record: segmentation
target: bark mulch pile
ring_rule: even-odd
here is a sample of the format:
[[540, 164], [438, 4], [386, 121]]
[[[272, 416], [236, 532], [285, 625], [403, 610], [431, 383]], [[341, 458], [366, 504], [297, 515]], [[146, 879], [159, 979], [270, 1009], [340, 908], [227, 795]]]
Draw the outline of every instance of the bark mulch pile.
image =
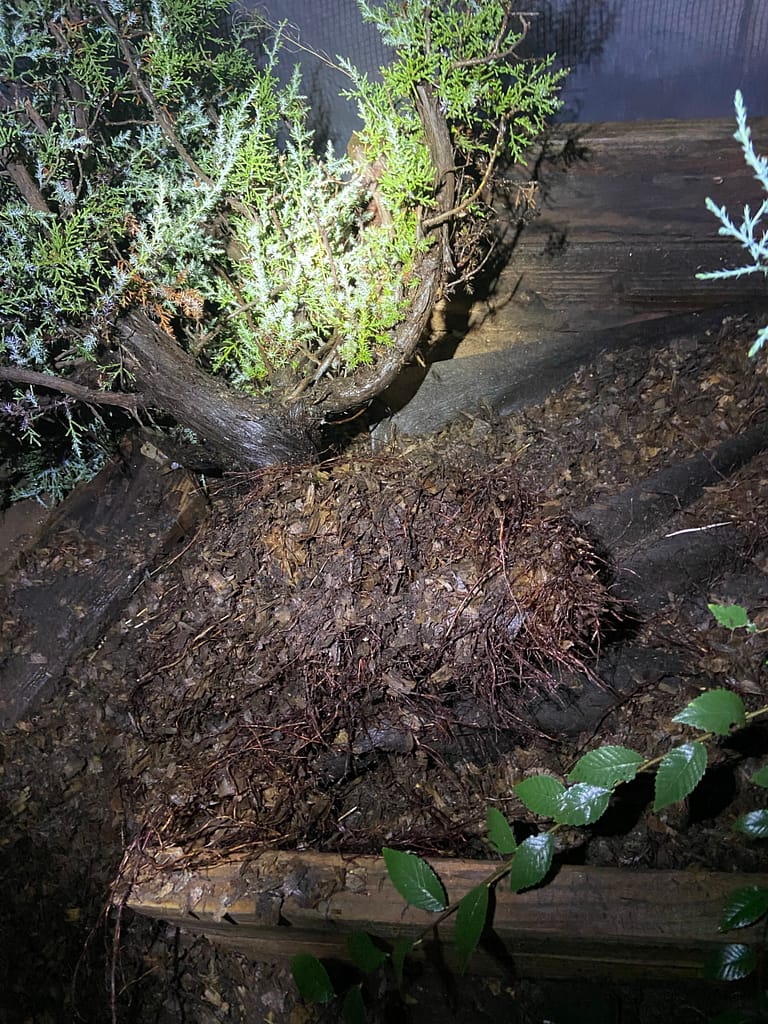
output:
[[[483, 857], [485, 808], [491, 803], [524, 825], [527, 817], [512, 788], [529, 771], [566, 772], [580, 753], [601, 743], [621, 743], [655, 757], [682, 737], [671, 717], [705, 687], [735, 687], [751, 708], [766, 700], [766, 635], [731, 634], [714, 624], [707, 602], [741, 602], [760, 627], [768, 624], [768, 457], [761, 453], [660, 526], [659, 537], [683, 529], [714, 540], [725, 522], [739, 532], [738, 548], [686, 584], [684, 552], [677, 548], [676, 581], [665, 598], [666, 566], [658, 567], [660, 604], [632, 610], [632, 632], [623, 631], [610, 580], [623, 565], [605, 565], [571, 515], [767, 421], [765, 364], [745, 358], [756, 324], [731, 320], [718, 332], [652, 352], [644, 348], [606, 355], [541, 404], [503, 419], [489, 412], [457, 422], [440, 436], [373, 453], [367, 436], [329, 464], [215, 483], [210, 512], [203, 526], [149, 572], [114, 625], [68, 667], [65, 688], [0, 738], [0, 867], [7, 902], [0, 923], [0, 1005], [10, 1022], [111, 1019], [176, 1023], [302, 1019], [285, 969], [256, 966], [203, 944], [181, 946], [176, 935], [123, 915], [116, 940], [99, 926], [122, 859], [188, 867], [273, 846], [376, 852], [383, 844]], [[659, 816], [647, 814], [647, 794], [639, 793], [633, 818], [582, 837], [562, 836], [586, 863], [724, 869], [758, 867], [762, 853], [729, 831], [729, 822], [756, 801], [745, 781], [761, 760], [756, 749], [721, 748], [705, 797]], [[567, 712], [571, 695], [590, 688], [604, 703], [588, 725], [546, 731], [529, 713], [543, 698]], [[615, 649], [631, 650], [631, 669], [618, 692], [608, 671]], [[0, 625], [13, 645], [13, 593], [5, 594]], [[49, 568], [31, 552], [28, 577], [43, 578]], [[519, 1021], [538, 1020], [535, 997], [519, 1008]]]
[[[86, 670], [95, 677], [118, 669], [135, 682], [123, 695], [147, 763], [136, 777], [157, 839], [190, 855], [221, 855], [263, 842], [324, 844], [337, 838], [348, 786], [387, 754], [424, 761], [424, 749], [444, 746], [455, 729], [524, 731], [525, 706], [533, 693], [555, 690], [562, 676], [592, 662], [611, 603], [598, 560], [583, 533], [567, 517], [542, 512], [534, 495], [522, 483], [512, 461], [422, 453], [354, 458], [294, 471], [265, 473], [234, 493], [225, 487], [198, 542], [142, 588], [112, 647], [95, 655]], [[347, 816], [347, 829], [357, 826], [359, 847], [369, 849], [373, 835], [413, 839], [414, 820], [404, 807], [382, 807], [376, 798], [363, 829], [360, 809]]]

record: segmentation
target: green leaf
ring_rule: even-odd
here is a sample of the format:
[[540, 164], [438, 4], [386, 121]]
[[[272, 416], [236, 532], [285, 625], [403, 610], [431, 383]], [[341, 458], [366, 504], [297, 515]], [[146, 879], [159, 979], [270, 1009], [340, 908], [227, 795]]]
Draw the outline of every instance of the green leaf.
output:
[[404, 976], [404, 965], [407, 957], [413, 949], [413, 942], [406, 938], [400, 938], [395, 941], [391, 954], [391, 958], [394, 972], [398, 988], [402, 988]]
[[752, 784], [765, 788], [768, 788], [768, 764], [766, 764], [753, 774], [750, 780]]
[[514, 786], [515, 792], [529, 810], [543, 817], [554, 818], [558, 807], [560, 798], [564, 790], [564, 786], [554, 777], [547, 775], [536, 775], [526, 779]]
[[753, 886], [748, 886], [731, 892], [726, 899], [722, 918], [719, 927], [723, 931], [751, 926], [768, 912], [768, 888]]
[[742, 728], [746, 722], [744, 705], [740, 697], [734, 692], [722, 689], [707, 690], [687, 705], [680, 713], [673, 717], [672, 722], [691, 725], [701, 730], [721, 735], [727, 735], [733, 727]]
[[342, 1018], [345, 1024], [366, 1024], [367, 1018], [365, 1006], [360, 986], [356, 985], [347, 991], [342, 1004]]
[[544, 833], [526, 839], [518, 848], [515, 854], [509, 874], [512, 891], [518, 892], [536, 885], [545, 877], [551, 866], [554, 846], [554, 839], [550, 834]]
[[622, 746], [606, 745], [590, 751], [579, 759], [568, 777], [570, 782], [581, 782], [610, 789], [620, 782], [628, 782], [634, 779], [644, 759], [638, 752]]
[[708, 608], [715, 618], [718, 624], [725, 628], [733, 630], [739, 628], [743, 628], [747, 629], [751, 632], [755, 630], [755, 626], [750, 619], [746, 610], [743, 606], [734, 604], [732, 605], [708, 604]]
[[387, 958], [387, 953], [376, 946], [369, 934], [365, 932], [354, 932], [347, 937], [347, 946], [351, 960], [359, 969], [367, 973], [373, 972], [380, 968]]
[[659, 811], [685, 798], [692, 792], [703, 776], [707, 765], [707, 750], [701, 743], [695, 742], [680, 746], [668, 752], [660, 763], [655, 780], [655, 798], [653, 807], [654, 811]]
[[555, 817], [557, 823], [581, 826], [590, 824], [599, 819], [607, 809], [612, 790], [584, 783], [578, 783], [565, 790], [560, 799]]
[[466, 965], [479, 942], [486, 923], [489, 900], [489, 889], [487, 885], [481, 884], [466, 894], [461, 900], [457, 908], [454, 937], [456, 949], [463, 969]]
[[317, 958], [308, 954], [298, 954], [291, 959], [291, 972], [302, 999], [309, 1003], [323, 1003], [332, 1000], [335, 996], [335, 991], [325, 968]]
[[486, 814], [486, 825], [489, 843], [495, 852], [501, 855], [507, 855], [513, 853], [517, 845], [512, 828], [503, 814], [496, 807], [488, 807]]
[[731, 944], [724, 946], [707, 958], [704, 967], [704, 976], [721, 981], [739, 981], [750, 975], [756, 968], [758, 961], [757, 953], [749, 946], [742, 944]]
[[410, 906], [432, 912], [439, 912], [447, 908], [447, 900], [444, 888], [431, 866], [422, 858], [410, 853], [385, 847], [382, 853], [390, 879], [394, 887]]
[[733, 826], [734, 830], [738, 831], [752, 838], [756, 838], [761, 839], [768, 838], [768, 809], [760, 809], [748, 813], [737, 819]]

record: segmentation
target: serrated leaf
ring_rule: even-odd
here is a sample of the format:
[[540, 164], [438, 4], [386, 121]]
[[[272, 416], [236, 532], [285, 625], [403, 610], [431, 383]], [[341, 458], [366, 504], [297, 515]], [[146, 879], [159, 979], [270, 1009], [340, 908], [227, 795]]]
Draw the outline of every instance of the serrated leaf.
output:
[[360, 986], [356, 985], [347, 991], [342, 1004], [342, 1018], [345, 1024], [366, 1024], [367, 1018], [365, 1006]]
[[590, 751], [579, 759], [568, 777], [570, 782], [582, 782], [610, 789], [619, 783], [632, 781], [644, 759], [642, 755], [632, 749], [615, 745], [606, 745]]
[[703, 744], [696, 742], [680, 746], [668, 752], [660, 763], [655, 780], [655, 798], [653, 807], [654, 811], [659, 811], [685, 798], [692, 792], [703, 776], [707, 765], [707, 752]]
[[391, 882], [400, 895], [413, 907], [432, 912], [439, 912], [447, 908], [447, 898], [443, 885], [430, 865], [422, 858], [414, 854], [385, 847], [382, 853]]
[[706, 691], [689, 703], [680, 713], [673, 717], [672, 722], [690, 725], [703, 731], [712, 732], [718, 735], [727, 735], [733, 727], [742, 728], [746, 721], [744, 704], [738, 694], [724, 689], [716, 689]]
[[758, 961], [757, 953], [749, 946], [742, 944], [731, 944], [723, 947], [709, 957], [704, 966], [704, 973], [706, 977], [722, 981], [739, 981], [750, 975], [756, 968]]
[[752, 838], [756, 838], [761, 839], [768, 838], [768, 810], [764, 809], [760, 809], [748, 813], [739, 818], [733, 825], [734, 830], [738, 831]]
[[535, 775], [527, 778], [514, 786], [515, 792], [528, 809], [541, 817], [554, 818], [564, 788], [563, 784], [553, 777], [548, 775]]
[[768, 764], [766, 764], [751, 776], [750, 782], [755, 785], [765, 788], [768, 788]]
[[413, 948], [413, 942], [406, 938], [398, 938], [394, 944], [391, 953], [391, 958], [396, 981], [399, 989], [403, 987], [404, 968], [405, 960]]
[[503, 814], [496, 807], [488, 807], [486, 814], [486, 826], [489, 843], [495, 852], [501, 855], [507, 855], [513, 853], [517, 845], [512, 828]]
[[550, 834], [544, 833], [526, 839], [518, 847], [513, 860], [509, 875], [511, 888], [515, 893], [531, 887], [543, 880], [551, 866], [554, 847], [554, 839]]
[[291, 959], [291, 972], [302, 999], [309, 1003], [325, 1003], [335, 998], [335, 991], [325, 968], [317, 958], [308, 954], [298, 954]]
[[740, 628], [744, 628], [751, 631], [755, 628], [749, 617], [746, 608], [740, 605], [734, 604], [730, 605], [712, 604], [708, 604], [707, 606], [719, 625], [732, 630]]
[[590, 824], [598, 820], [606, 812], [612, 790], [583, 783], [578, 783], [565, 790], [561, 796], [555, 816], [555, 820], [560, 824], [582, 826]]
[[362, 971], [369, 973], [377, 970], [387, 960], [387, 953], [376, 946], [369, 934], [365, 932], [354, 932], [348, 936], [347, 941], [348, 952], [353, 963]]
[[719, 926], [721, 931], [726, 931], [750, 926], [754, 924], [768, 912], [768, 888], [753, 886], [749, 886], [732, 891], [726, 899], [722, 918]]
[[457, 908], [454, 937], [455, 946], [463, 969], [466, 965], [479, 942], [483, 932], [488, 914], [489, 894], [488, 886], [480, 885], [468, 892], [461, 900]]

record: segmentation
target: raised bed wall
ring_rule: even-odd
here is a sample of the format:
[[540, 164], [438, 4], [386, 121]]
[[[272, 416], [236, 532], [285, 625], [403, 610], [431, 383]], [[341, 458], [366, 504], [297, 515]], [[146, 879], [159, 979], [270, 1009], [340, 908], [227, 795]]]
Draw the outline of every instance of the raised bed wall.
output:
[[[462, 412], [473, 413], [483, 404], [507, 412], [543, 398], [566, 381], [577, 366], [619, 346], [667, 346], [673, 338], [719, 328], [725, 306], [733, 316], [768, 302], [765, 278], [759, 274], [726, 281], [699, 281], [696, 272], [743, 265], [747, 255], [737, 242], [718, 236], [719, 223], [704, 205], [708, 196], [727, 207], [738, 224], [745, 202], [755, 210], [764, 197], [734, 137], [734, 119], [561, 125], [513, 178], [538, 181], [535, 215], [518, 231], [513, 214], [498, 202], [499, 264], [471, 295], [458, 295], [438, 309], [433, 322], [433, 346], [429, 367], [410, 366], [384, 397], [392, 417], [379, 431], [418, 435], [438, 431]], [[757, 152], [768, 151], [768, 118], [753, 118], [751, 126]]]
[[[729, 281], [698, 281], [696, 272], [740, 265], [746, 255], [737, 242], [718, 236], [719, 221], [704, 206], [707, 196], [727, 207], [738, 223], [745, 202], [755, 209], [764, 197], [734, 138], [735, 119], [558, 125], [545, 145], [534, 153], [524, 173], [540, 182], [535, 215], [516, 237], [510, 232], [504, 242], [513, 248], [487, 299], [454, 304], [446, 311], [446, 327], [458, 331], [470, 330], [458, 348], [458, 355], [503, 348], [553, 334], [599, 330], [651, 317], [688, 312], [761, 297], [766, 293], [764, 278], [760, 274]], [[751, 126], [757, 152], [768, 151], [768, 118], [752, 118]]]
[[[514, 895], [502, 881], [497, 887], [491, 941], [482, 944], [470, 967], [475, 973], [554, 977], [606, 977], [618, 979], [699, 978], [705, 957], [726, 940], [717, 930], [726, 893], [745, 885], [768, 885], [768, 875], [575, 867], [562, 867], [547, 886]], [[390, 884], [382, 858], [287, 852], [265, 854], [249, 863], [225, 862], [197, 873], [152, 871], [129, 892], [126, 904], [139, 913], [171, 922], [188, 933], [200, 934], [257, 959], [289, 958], [301, 952], [342, 961], [348, 959], [346, 940], [350, 932], [366, 931], [387, 941], [400, 937], [416, 938], [435, 916], [408, 907]], [[432, 863], [453, 900], [459, 898], [490, 875], [494, 864], [480, 861], [433, 859]], [[440, 929], [440, 951], [450, 966], [457, 966], [451, 940], [453, 925], [449, 920]], [[755, 928], [739, 930], [739, 942], [759, 939]]]

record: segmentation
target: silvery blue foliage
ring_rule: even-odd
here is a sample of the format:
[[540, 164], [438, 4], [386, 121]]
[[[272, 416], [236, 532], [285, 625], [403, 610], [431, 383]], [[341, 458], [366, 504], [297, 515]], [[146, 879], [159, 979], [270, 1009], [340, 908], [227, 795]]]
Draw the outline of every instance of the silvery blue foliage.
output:
[[[760, 228], [768, 214], [768, 159], [756, 153], [747, 121], [747, 113], [742, 94], [738, 89], [735, 95], [735, 107], [737, 119], [737, 129], [733, 136], [741, 145], [746, 163], [754, 172], [754, 176], [761, 184], [766, 193], [766, 197], [754, 213], [748, 204], [744, 206], [741, 224], [737, 227], [724, 206], [719, 206], [710, 198], [706, 198], [706, 206], [720, 221], [719, 235], [736, 239], [749, 254], [752, 261], [736, 268], [729, 268], [697, 274], [697, 279], [706, 280], [731, 278], [757, 273], [768, 275], [768, 226]], [[749, 351], [749, 356], [754, 356], [768, 340], [768, 324], [760, 331]]]

